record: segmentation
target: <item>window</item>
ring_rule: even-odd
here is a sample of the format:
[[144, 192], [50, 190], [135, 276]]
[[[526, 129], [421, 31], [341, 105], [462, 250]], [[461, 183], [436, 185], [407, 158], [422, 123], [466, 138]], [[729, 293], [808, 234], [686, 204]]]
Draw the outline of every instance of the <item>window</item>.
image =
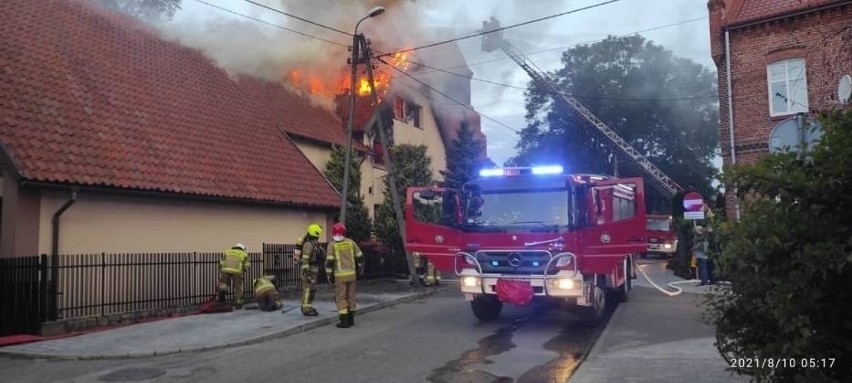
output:
[[384, 149], [381, 143], [374, 141], [373, 146], [373, 160], [374, 164], [379, 165], [383, 165], [384, 163]]
[[398, 96], [394, 96], [393, 101], [393, 117], [398, 120], [405, 121], [405, 102], [402, 98]]
[[634, 217], [635, 213], [635, 202], [631, 199], [627, 199], [619, 197], [613, 197], [613, 213], [614, 215], [613, 220], [616, 221], [627, 219]]
[[421, 128], [421, 106], [413, 103], [406, 103], [406, 121], [411, 123], [414, 127]]
[[808, 108], [808, 98], [805, 60], [802, 58], [796, 58], [775, 62], [767, 66], [770, 112], [770, 116], [776, 116], [796, 113], [799, 112], [807, 112]]

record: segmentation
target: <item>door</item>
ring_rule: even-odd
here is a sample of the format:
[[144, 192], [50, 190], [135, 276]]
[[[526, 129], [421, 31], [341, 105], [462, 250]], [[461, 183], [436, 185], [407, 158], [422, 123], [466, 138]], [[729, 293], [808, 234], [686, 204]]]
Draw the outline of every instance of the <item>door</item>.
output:
[[435, 266], [439, 271], [452, 271], [454, 258], [459, 251], [460, 229], [462, 220], [459, 195], [454, 189], [416, 187], [408, 189], [405, 208], [406, 233], [405, 246], [407, 253], [415, 252], [425, 255]]
[[647, 248], [646, 237], [646, 220], [643, 182], [642, 178], [628, 178], [626, 179], [610, 179], [597, 182], [590, 187], [586, 195], [589, 220], [587, 226], [583, 231], [582, 247], [584, 257], [587, 261], [587, 265], [582, 267], [587, 272], [587, 266], [594, 272], [607, 273], [619, 264], [627, 254], [641, 253]]

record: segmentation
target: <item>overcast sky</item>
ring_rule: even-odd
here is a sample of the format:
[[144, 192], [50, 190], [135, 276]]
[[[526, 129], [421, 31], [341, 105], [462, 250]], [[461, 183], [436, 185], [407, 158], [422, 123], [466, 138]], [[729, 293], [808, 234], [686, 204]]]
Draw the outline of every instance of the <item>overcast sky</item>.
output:
[[[617, 2], [505, 31], [503, 36], [524, 52], [550, 51], [528, 55], [543, 70], [554, 70], [560, 66], [560, 57], [564, 49], [555, 49], [598, 40], [610, 35], [640, 34], [672, 51], [675, 55], [693, 60], [715, 71], [711, 60], [706, 0], [622, 0]], [[423, 36], [439, 31], [457, 36], [470, 34], [481, 28], [481, 21], [495, 15], [504, 26], [600, 3], [604, 0], [402, 0], [403, 5], [415, 13]], [[525, 126], [523, 90], [510, 88], [472, 80], [472, 104], [483, 115], [482, 126], [488, 140], [488, 154], [499, 165], [514, 154], [517, 134], [484, 116], [489, 117], [519, 131]], [[488, 53], [480, 51], [480, 38], [471, 38], [458, 43], [475, 77], [524, 87], [529, 80], [528, 75], [500, 51]], [[204, 24], [211, 20], [240, 19], [243, 27], [289, 34], [288, 38], [303, 44], [325, 44], [229, 14], [192, 0], [183, 0], [182, 10], [172, 20], [176, 25]], [[346, 43], [345, 38], [257, 7], [242, 0], [205, 0], [217, 5], [295, 29], [315, 33], [323, 37]], [[290, 2], [289, 11], [322, 23], [333, 25], [339, 24], [341, 15], [310, 10], [311, 0], [258, 0], [282, 10]], [[391, 23], [382, 16], [368, 23]], [[351, 15], [352, 25], [360, 18], [356, 15]], [[678, 26], [662, 27], [680, 22], [686, 22]], [[358, 0], [366, 4], [370, 0]]]

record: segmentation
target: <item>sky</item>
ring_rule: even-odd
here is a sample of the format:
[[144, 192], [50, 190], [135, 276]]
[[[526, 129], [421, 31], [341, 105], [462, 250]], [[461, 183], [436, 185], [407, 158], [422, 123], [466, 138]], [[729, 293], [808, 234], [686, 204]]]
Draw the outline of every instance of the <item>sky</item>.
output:
[[[562, 51], [574, 45], [593, 42], [611, 35], [639, 34], [672, 51], [677, 56], [689, 59], [715, 70], [711, 59], [706, 0], [622, 0], [613, 3], [504, 31], [503, 37], [526, 53], [545, 51], [527, 56], [547, 72], [559, 68]], [[482, 21], [494, 16], [505, 26], [601, 3], [606, 0], [353, 0], [336, 2], [331, 0], [254, 0], [260, 3], [327, 25], [348, 31], [376, 2], [390, 6], [386, 14], [364, 22], [361, 30], [370, 38], [375, 39], [381, 36], [415, 34], [419, 44], [441, 41], [449, 35], [458, 37], [474, 33], [482, 27]], [[229, 13], [193, 0], [183, 0], [182, 8], [167, 27], [187, 44], [213, 48], [206, 49], [211, 55], [233, 67], [273, 68], [264, 73], [279, 76], [282, 70], [275, 68], [277, 60], [324, 60], [345, 65], [346, 51], [340, 48]], [[472, 80], [472, 105], [482, 116], [482, 129], [487, 137], [489, 157], [499, 165], [515, 154], [518, 135], [509, 128], [519, 131], [525, 127], [524, 90]], [[484, 52], [480, 50], [480, 38], [471, 38], [457, 42], [476, 78], [525, 87], [530, 79], [523, 70], [500, 51]], [[348, 40], [340, 34], [280, 15], [243, 0], [204, 0], [210, 3], [272, 23], [329, 40], [346, 44]], [[256, 61], [247, 59], [275, 55], [275, 59]], [[298, 54], [285, 57], [285, 51]], [[412, 41], [400, 42], [409, 47]], [[205, 32], [192, 34], [191, 30]]]

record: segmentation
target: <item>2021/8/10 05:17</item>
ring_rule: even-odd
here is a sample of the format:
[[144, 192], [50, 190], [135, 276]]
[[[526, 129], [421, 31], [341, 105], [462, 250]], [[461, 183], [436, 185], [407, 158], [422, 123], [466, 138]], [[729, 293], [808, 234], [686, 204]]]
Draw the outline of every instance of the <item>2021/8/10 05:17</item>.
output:
[[772, 369], [779, 368], [832, 368], [836, 362], [836, 358], [795, 358], [791, 357], [787, 358], [764, 358], [757, 357], [753, 358], [733, 358], [730, 362], [730, 368], [753, 369], [763, 369], [768, 368]]

